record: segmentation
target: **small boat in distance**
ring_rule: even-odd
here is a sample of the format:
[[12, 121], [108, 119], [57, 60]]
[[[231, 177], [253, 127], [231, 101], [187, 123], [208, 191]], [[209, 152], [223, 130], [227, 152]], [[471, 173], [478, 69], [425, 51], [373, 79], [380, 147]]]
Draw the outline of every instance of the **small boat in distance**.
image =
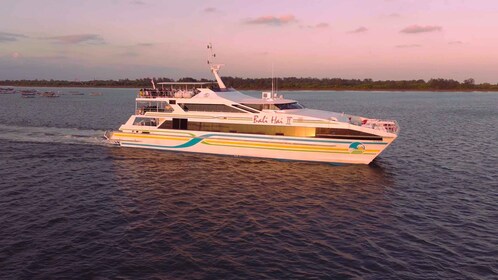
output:
[[55, 93], [56, 92], [46, 91], [48, 92], [44, 92], [40, 94], [42, 97], [46, 97], [53, 98], [58, 97], [60, 96]]
[[103, 94], [99, 92], [94, 92], [89, 94], [91, 95], [89, 96], [102, 96]]
[[35, 94], [39, 92], [35, 89], [26, 89], [18, 91], [22, 94], [23, 93], [35, 93]]
[[16, 92], [14, 88], [0, 88], [0, 94], [15, 94]]
[[287, 99], [275, 92], [262, 92], [261, 99], [246, 95], [232, 88], [227, 88], [218, 73], [222, 65], [216, 64], [210, 66], [217, 83], [207, 82], [166, 82], [158, 83], [159, 89], [152, 80], [152, 88], [141, 89], [136, 98], [136, 112], [116, 131], [107, 131], [104, 136], [112, 143], [127, 147], [251, 157], [303, 161], [335, 163], [368, 164], [390, 145], [398, 137], [399, 127], [395, 120], [384, 120], [306, 108], [296, 100]]
[[21, 92], [21, 97], [26, 98], [34, 98], [36, 97], [36, 93], [34, 92]]

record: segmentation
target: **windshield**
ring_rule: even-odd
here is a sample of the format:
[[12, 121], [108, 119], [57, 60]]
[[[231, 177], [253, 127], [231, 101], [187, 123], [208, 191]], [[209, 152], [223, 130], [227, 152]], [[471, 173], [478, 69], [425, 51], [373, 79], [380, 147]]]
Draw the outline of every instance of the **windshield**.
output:
[[294, 103], [277, 104], [274, 105], [279, 108], [281, 110], [298, 109], [304, 109], [305, 107], [297, 102], [292, 102]]

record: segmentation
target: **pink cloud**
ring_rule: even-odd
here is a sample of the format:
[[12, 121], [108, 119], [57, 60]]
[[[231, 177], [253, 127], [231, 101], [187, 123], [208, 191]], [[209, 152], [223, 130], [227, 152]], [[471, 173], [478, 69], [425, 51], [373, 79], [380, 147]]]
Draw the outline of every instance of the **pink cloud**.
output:
[[412, 34], [420, 33], [433, 32], [437, 32], [442, 30], [442, 27], [440, 26], [429, 26], [431, 25], [424, 26], [416, 25], [412, 25], [407, 27], [406, 27], [399, 32], [403, 33]]
[[387, 15], [386, 16], [386, 17], [391, 18], [399, 18], [402, 16], [398, 13], [392, 13]]
[[366, 27], [362, 26], [354, 30], [347, 32], [350, 33], [363, 33], [369, 30]]
[[245, 21], [246, 24], [265, 25], [279, 26], [292, 23], [297, 22], [297, 20], [294, 15], [284, 15], [279, 17], [273, 16], [263, 16], [253, 19], [249, 19]]
[[322, 22], [323, 23], [319, 23], [315, 25], [301, 25], [300, 28], [320, 29], [328, 28], [330, 25], [328, 23]]
[[320, 23], [316, 25], [315, 24], [315, 28], [328, 28], [329, 26], [329, 24], [327, 23], [321, 22], [323, 23]]
[[397, 45], [394, 47], [399, 48], [418, 48], [422, 46], [418, 44], [400, 44], [402, 45]]
[[135, 1], [131, 1], [130, 4], [137, 5], [145, 5], [146, 3], [140, 0], [133, 0]]
[[97, 34], [77, 34], [79, 35], [75, 35], [57, 36], [44, 38], [50, 40], [51, 40], [58, 43], [65, 44], [78, 44], [82, 43], [97, 44], [104, 44], [105, 42], [101, 36]]

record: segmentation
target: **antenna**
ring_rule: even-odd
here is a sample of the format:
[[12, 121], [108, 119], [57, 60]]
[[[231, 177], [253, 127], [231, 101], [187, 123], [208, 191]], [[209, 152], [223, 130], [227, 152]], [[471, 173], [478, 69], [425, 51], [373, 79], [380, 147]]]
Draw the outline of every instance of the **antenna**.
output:
[[272, 61], [272, 76], [271, 80], [272, 84], [272, 89], [271, 94], [272, 92], [272, 98], [274, 95], [274, 64]]
[[[218, 72], [223, 64], [214, 64], [214, 62], [216, 55], [213, 51], [213, 47], [211, 43], [208, 43], [207, 48], [210, 52], [210, 54], [207, 61], [208, 65], [210, 65], [211, 72], [213, 73], [215, 77], [219, 87], [222, 90], [226, 90], [226, 87], [218, 73]], [[212, 63], [213, 61], [213, 64], [210, 63]]]
[[276, 86], [275, 91], [277, 94], [278, 90], [278, 78], [279, 77], [275, 78], [275, 88]]
[[215, 57], [216, 59], [216, 55], [213, 51], [213, 48], [212, 43], [208, 43], [207, 48], [209, 50], [207, 62], [208, 65], [212, 63], [214, 63]]

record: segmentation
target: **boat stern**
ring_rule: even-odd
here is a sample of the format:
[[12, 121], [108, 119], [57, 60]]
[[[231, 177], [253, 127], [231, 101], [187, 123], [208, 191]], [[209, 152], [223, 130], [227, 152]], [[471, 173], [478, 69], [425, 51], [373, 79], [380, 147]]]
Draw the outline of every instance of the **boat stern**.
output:
[[104, 132], [104, 137], [107, 141], [109, 143], [113, 145], [120, 145], [120, 144], [119, 140], [114, 137], [113, 138], [114, 132], [114, 131], [109, 130]]

